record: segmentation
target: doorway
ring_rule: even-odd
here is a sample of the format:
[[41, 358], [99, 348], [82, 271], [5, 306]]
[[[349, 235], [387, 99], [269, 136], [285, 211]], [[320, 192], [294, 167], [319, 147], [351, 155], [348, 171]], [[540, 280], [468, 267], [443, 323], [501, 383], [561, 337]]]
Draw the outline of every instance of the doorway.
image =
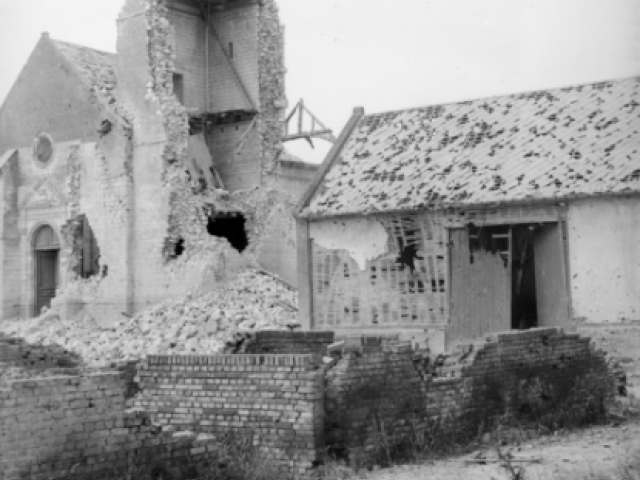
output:
[[560, 222], [521, 224], [460, 228], [450, 230], [450, 300], [449, 345], [458, 340], [469, 340], [492, 332], [548, 326], [565, 326], [569, 325], [568, 290], [566, 279], [563, 228]]
[[35, 307], [34, 316], [39, 316], [44, 307], [50, 308], [52, 299], [55, 297], [58, 283], [58, 271], [60, 244], [57, 236], [53, 229], [49, 226], [43, 226], [36, 232], [34, 244], [35, 272]]

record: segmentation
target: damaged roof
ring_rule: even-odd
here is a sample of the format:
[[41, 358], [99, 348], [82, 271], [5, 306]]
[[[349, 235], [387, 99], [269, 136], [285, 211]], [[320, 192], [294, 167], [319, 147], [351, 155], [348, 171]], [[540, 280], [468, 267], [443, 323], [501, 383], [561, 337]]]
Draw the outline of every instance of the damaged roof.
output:
[[108, 53], [83, 46], [56, 40], [50, 40], [56, 49], [75, 67], [96, 95], [108, 106], [116, 111], [117, 100], [115, 94], [115, 90], [117, 86], [117, 81], [116, 66], [117, 58], [116, 54]]
[[331, 164], [303, 213], [320, 216], [427, 209], [452, 208], [483, 204], [638, 192], [640, 188], [640, 77], [544, 91], [538, 91], [364, 116], [359, 120], [336, 158], [326, 158]]

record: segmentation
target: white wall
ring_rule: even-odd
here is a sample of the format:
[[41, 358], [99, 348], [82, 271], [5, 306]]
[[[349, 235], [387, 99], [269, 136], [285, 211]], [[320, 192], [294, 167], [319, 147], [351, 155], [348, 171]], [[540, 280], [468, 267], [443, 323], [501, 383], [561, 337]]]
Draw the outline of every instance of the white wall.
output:
[[640, 320], [640, 198], [630, 198], [586, 200], [570, 204], [568, 211], [568, 234], [570, 266], [570, 276], [573, 312], [573, 318], [595, 323], [612, 322], [627, 320]]

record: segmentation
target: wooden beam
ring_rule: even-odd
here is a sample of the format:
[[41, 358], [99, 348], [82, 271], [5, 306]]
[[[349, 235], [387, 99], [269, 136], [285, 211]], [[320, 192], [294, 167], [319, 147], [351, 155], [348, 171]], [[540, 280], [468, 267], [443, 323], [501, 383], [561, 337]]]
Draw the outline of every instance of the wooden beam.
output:
[[312, 136], [308, 133], [303, 133], [287, 135], [283, 136], [283, 141], [286, 141], [300, 139], [305, 139], [311, 137], [317, 137], [327, 135], [332, 135], [332, 130], [319, 130], [317, 131], [312, 131]]
[[294, 216], [299, 219], [302, 211], [309, 203], [315, 195], [326, 175], [340, 156], [342, 150], [350, 137], [355, 130], [365, 113], [363, 107], [358, 107], [353, 110], [352, 115], [347, 124], [334, 144], [312, 180], [311, 183], [296, 207]]

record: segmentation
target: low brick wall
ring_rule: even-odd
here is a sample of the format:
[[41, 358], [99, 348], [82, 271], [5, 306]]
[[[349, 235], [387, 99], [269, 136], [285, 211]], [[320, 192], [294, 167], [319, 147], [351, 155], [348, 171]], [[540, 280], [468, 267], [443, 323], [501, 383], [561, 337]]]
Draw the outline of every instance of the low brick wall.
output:
[[308, 348], [327, 351], [330, 357], [313, 354], [259, 354], [196, 356], [151, 356], [137, 365], [137, 377], [132, 379], [136, 363], [117, 364], [118, 371], [72, 376], [11, 381], [0, 392], [0, 478], [8, 480], [24, 479], [73, 478], [80, 480], [128, 475], [134, 479], [151, 475], [178, 478], [196, 478], [209, 462], [217, 461], [215, 441], [233, 433], [245, 437], [284, 474], [299, 478], [307, 476], [329, 448], [354, 460], [400, 445], [418, 434], [436, 441], [450, 434], [461, 442], [478, 433], [478, 426], [505, 415], [542, 425], [587, 422], [597, 417], [613, 390], [605, 358], [591, 347], [588, 339], [553, 328], [502, 333], [471, 344], [459, 346], [454, 354], [434, 356], [412, 349], [411, 344], [390, 337], [350, 336], [326, 349], [330, 335], [294, 335], [292, 345], [285, 345], [288, 332], [268, 332], [256, 345], [283, 349]]
[[340, 349], [333, 349], [334, 361], [327, 369], [326, 404], [327, 445], [331, 448], [354, 459], [383, 446], [383, 442], [401, 443], [417, 433], [439, 435], [437, 428], [444, 428], [463, 437], [476, 434], [478, 426], [507, 413], [522, 420], [530, 420], [544, 424], [554, 422], [586, 422], [612, 393], [605, 357], [589, 346], [589, 339], [573, 334], [566, 334], [556, 327], [523, 331], [515, 331], [488, 337], [485, 341], [460, 346], [454, 355], [433, 357], [427, 353], [414, 352], [409, 343], [385, 344], [366, 337], [359, 343], [351, 336]]
[[56, 377], [12, 382], [7, 388], [0, 390], [0, 477], [5, 480], [32, 479], [93, 479], [138, 478], [179, 471], [187, 478], [195, 478], [215, 456], [215, 444], [212, 439], [175, 435], [152, 425], [147, 414], [125, 409], [125, 393], [128, 387], [125, 373], [114, 372], [75, 377]]
[[323, 395], [324, 379], [320, 357], [315, 355], [216, 355], [212, 356], [150, 356], [139, 368], [139, 382], [143, 392], [136, 397], [135, 405], [149, 413], [155, 423], [174, 427], [179, 430], [210, 433], [218, 437], [229, 432], [250, 436], [260, 451], [278, 467], [297, 476], [305, 475], [324, 452]]

